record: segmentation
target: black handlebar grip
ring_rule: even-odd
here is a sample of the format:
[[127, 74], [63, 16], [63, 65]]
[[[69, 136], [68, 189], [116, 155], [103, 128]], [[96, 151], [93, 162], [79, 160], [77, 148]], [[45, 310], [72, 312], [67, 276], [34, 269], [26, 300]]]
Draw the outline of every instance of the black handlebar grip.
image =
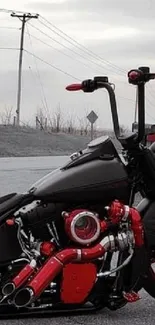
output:
[[84, 80], [82, 83], [82, 90], [85, 92], [91, 93], [92, 92], [95, 90], [96, 90], [95, 84], [93, 80], [91, 79], [87, 79], [89, 80]]

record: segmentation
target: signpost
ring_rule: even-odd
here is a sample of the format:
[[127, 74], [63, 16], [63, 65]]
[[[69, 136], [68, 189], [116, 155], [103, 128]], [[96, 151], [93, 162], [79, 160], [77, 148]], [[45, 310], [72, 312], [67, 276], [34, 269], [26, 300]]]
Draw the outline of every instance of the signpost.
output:
[[91, 125], [91, 140], [93, 140], [94, 130], [94, 124], [98, 118], [97, 114], [92, 110], [88, 115], [87, 118], [89, 121]]

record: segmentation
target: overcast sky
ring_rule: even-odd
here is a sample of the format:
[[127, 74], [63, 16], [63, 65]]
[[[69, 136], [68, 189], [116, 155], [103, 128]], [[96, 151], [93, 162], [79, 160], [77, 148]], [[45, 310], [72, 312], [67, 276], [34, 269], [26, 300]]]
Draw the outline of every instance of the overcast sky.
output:
[[[93, 94], [75, 93], [68, 93], [65, 89], [66, 85], [75, 81], [94, 77], [96, 75], [108, 75], [111, 82], [115, 83], [121, 123], [130, 126], [133, 120], [135, 92], [134, 86], [128, 85], [126, 75], [128, 70], [144, 65], [149, 66], [155, 72], [155, 1], [151, 0], [55, 0], [44, 1], [30, 0], [14, 0], [12, 5], [10, 0], [0, 0], [0, 8], [41, 14], [38, 20], [33, 19], [26, 24], [24, 48], [46, 62], [73, 76], [69, 76], [55, 69], [24, 51], [21, 114], [21, 121], [33, 121], [38, 107], [45, 107], [45, 97], [47, 102], [47, 110], [54, 112], [59, 104], [66, 120], [72, 115], [82, 118], [92, 109], [99, 115], [98, 126], [109, 127], [111, 123], [111, 116], [106, 92], [99, 91]], [[12, 107], [15, 113], [16, 107], [18, 58], [19, 54], [18, 50], [0, 50], [0, 110], [2, 111], [5, 106]], [[16, 18], [11, 18], [9, 13], [0, 12], [0, 48], [19, 48], [21, 22]], [[155, 83], [151, 82], [148, 87], [147, 96], [148, 100], [146, 108], [147, 112], [147, 122], [155, 123]], [[58, 35], [60, 33], [50, 23], [57, 27], [91, 51], [86, 53], [64, 39], [64, 34]]]

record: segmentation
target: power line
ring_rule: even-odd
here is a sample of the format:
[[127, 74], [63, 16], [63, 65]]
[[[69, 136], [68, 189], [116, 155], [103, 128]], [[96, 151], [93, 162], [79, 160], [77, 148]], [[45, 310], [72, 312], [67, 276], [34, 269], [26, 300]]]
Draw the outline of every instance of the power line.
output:
[[[48, 62], [44, 60], [32, 53], [26, 50], [24, 50], [25, 52], [35, 57], [37, 57], [35, 58], [46, 64], [59, 71], [77, 80], [81, 82], [81, 80], [79, 78], [75, 77], [72, 75], [59, 68], [56, 67]], [[117, 97], [124, 100], [132, 101], [134, 103], [136, 102], [132, 99], [120, 96]]]
[[118, 98], [125, 100], [131, 101], [131, 102], [135, 103], [136, 102], [132, 99], [121, 96], [118, 96]]
[[[48, 105], [44, 90], [43, 84], [41, 78], [40, 73], [38, 67], [37, 60], [35, 56], [33, 56], [35, 62], [36, 70], [37, 77], [40, 84], [41, 91], [43, 96], [42, 102], [47, 114], [48, 114], [49, 119], [50, 121], [50, 114]], [[33, 53], [34, 55], [34, 52], [31, 38], [28, 27], [27, 25], [27, 29], [29, 38]]]
[[92, 69], [91, 66], [88, 65], [81, 61], [76, 58], [73, 57], [68, 54], [67, 54], [56, 48], [50, 44], [43, 41], [35, 36], [31, 34], [30, 35], [30, 36], [43, 44], [51, 48], [52, 48], [63, 55], [73, 60], [75, 60], [80, 63], [84, 65], [86, 67], [90, 69]]
[[[28, 66], [28, 67], [35, 82], [36, 82], [36, 77], [35, 72], [34, 74], [30, 64], [27, 59], [27, 56], [25, 56], [24, 59], [26, 59]], [[44, 108], [44, 103], [42, 98], [41, 96], [41, 101]]]
[[4, 26], [0, 26], [0, 29], [6, 29], [15, 30], [19, 30], [19, 28], [15, 27], [10, 27]]
[[148, 97], [147, 96], [147, 100], [150, 106], [153, 106], [151, 107], [155, 108], [155, 103], [154, 105]]
[[111, 70], [109, 70], [109, 69], [102, 66], [96, 62], [95, 62], [90, 58], [88, 58], [81, 54], [77, 52], [65, 45], [60, 42], [52, 37], [48, 34], [44, 32], [40, 29], [36, 27], [30, 23], [29, 24], [30, 26], [53, 41], [58, 44], [62, 46], [60, 47], [63, 47], [76, 55], [80, 56], [82, 58], [87, 61], [89, 61], [93, 64], [100, 68], [100, 71], [102, 68], [102, 70], [104, 69], [111, 72]]
[[19, 48], [15, 48], [7, 47], [0, 47], [0, 50], [19, 50]]
[[[135, 105], [135, 101], [132, 99], [120, 96], [117, 97], [124, 100], [127, 100], [133, 102]], [[155, 118], [150, 114], [146, 111], [146, 115], [147, 115], [153, 119], [155, 122]], [[148, 103], [149, 101], [147, 97]], [[133, 108], [134, 110], [136, 109], [134, 108]]]
[[[61, 34], [57, 32], [53, 30], [53, 29], [42, 22], [40, 21], [41, 24], [47, 28], [60, 37], [64, 39], [66, 40], [64, 41], [66, 41], [73, 46], [79, 49], [85, 53], [87, 56], [88, 54], [90, 58], [91, 57], [96, 60], [101, 61], [102, 66], [103, 68], [103, 63], [107, 65], [108, 65], [107, 62], [106, 62], [103, 60], [99, 59], [97, 55], [96, 54], [94, 55], [91, 54], [91, 51], [86, 51], [84, 46], [84, 49], [74, 44], [73, 45], [73, 41], [68, 40], [63, 36], [59, 35]], [[117, 68], [117, 75], [118, 73], [118, 71], [120, 72], [119, 73], [123, 74], [122, 73], [122, 71], [120, 71]], [[105, 69], [110, 71], [112, 70], [108, 70], [110, 69], [104, 66]], [[81, 47], [83, 47], [82, 44]], [[113, 67], [112, 67], [113, 69], [115, 68]], [[123, 73], [124, 76], [124, 71]], [[102, 62], [103, 61], [105, 62]]]
[[[36, 78], [37, 76], [36, 75], [33, 71], [31, 67], [31, 66], [27, 60], [27, 56], [25, 56], [25, 58], [27, 62], [29, 70], [30, 71], [33, 78], [36, 83]], [[43, 100], [42, 96], [40, 96], [41, 98], [42, 107], [46, 109], [45, 106], [45, 104]]]
[[[52, 45], [43, 41], [39, 38], [31, 34], [30, 35], [30, 36], [43, 44], [51, 48], [65, 56], [69, 58], [78, 62], [87, 68], [88, 68], [92, 70], [92, 67], [79, 60], [78, 58], [70, 56], [70, 55], [64, 52], [63, 52], [60, 50], [56, 48]], [[97, 71], [95, 70], [94, 70], [95, 72]]]
[[74, 39], [57, 27], [45, 18], [42, 16], [40, 16], [45, 22], [49, 24], [57, 30], [58, 32], [55, 31], [51, 28], [46, 25], [42, 22], [40, 20], [40, 23], [44, 24], [46, 27], [50, 29], [55, 33], [60, 36], [60, 34], [58, 33], [60, 33], [76, 44], [76, 48], [77, 47], [88, 53], [92, 56], [96, 58], [102, 62], [103, 62], [107, 64], [113, 68], [114, 68], [124, 73], [126, 73], [126, 71], [125, 70], [121, 68], [109, 61], [104, 59], [89, 49], [83, 45], [82, 45]]
[[[147, 85], [147, 90], [150, 95], [155, 102], [154, 90], [150, 85], [148, 86]], [[153, 91], [153, 93], [151, 92]], [[150, 89], [149, 87], [150, 86]], [[152, 91], [151, 90], [152, 88]]]
[[81, 81], [80, 79], [65, 71], [60, 68], [57, 67], [43, 59], [37, 56], [31, 52], [24, 49], [24, 51], [30, 55], [34, 56], [35, 58], [46, 64], [56, 70], [70, 77], [79, 81]]
[[[96, 74], [97, 71], [100, 72], [98, 68], [98, 70], [94, 69], [89, 65], [88, 65], [77, 58], [75, 57], [73, 57], [66, 53], [56, 48], [52, 45], [46, 42], [45, 42], [39, 38], [29, 33], [30, 36], [41, 43], [51, 48], [65, 56], [69, 58], [78, 62], [87, 68], [91, 69], [91, 70], [95, 71]], [[122, 83], [127, 85], [128, 84], [116, 78], [113, 78], [117, 80], [117, 82]]]
[[[10, 9], [0, 8], [0, 12], [9, 13], [14, 13], [18, 14], [16, 13], [23, 14], [29, 14], [29, 12], [27, 12], [16, 10]], [[34, 15], [36, 15], [35, 13]]]

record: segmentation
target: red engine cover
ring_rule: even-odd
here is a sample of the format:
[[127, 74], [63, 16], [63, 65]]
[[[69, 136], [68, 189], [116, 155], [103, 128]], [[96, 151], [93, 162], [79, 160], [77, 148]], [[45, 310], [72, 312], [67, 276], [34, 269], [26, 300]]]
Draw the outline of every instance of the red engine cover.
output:
[[69, 264], [64, 267], [63, 272], [63, 279], [61, 287], [61, 301], [66, 304], [78, 304], [83, 303], [92, 289], [96, 280], [97, 272], [96, 267], [94, 264], [90, 263], [87, 263], [83, 264]]

